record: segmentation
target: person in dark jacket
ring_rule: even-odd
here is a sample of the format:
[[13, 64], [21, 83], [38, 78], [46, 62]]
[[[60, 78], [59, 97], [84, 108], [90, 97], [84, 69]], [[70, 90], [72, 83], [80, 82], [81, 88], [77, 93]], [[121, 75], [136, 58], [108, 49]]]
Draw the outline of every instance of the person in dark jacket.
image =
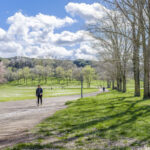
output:
[[36, 90], [37, 102], [38, 107], [40, 102], [42, 106], [42, 102], [43, 90], [40, 86], [39, 84], [38, 87]]
[[103, 87], [103, 92], [105, 92], [105, 87]]

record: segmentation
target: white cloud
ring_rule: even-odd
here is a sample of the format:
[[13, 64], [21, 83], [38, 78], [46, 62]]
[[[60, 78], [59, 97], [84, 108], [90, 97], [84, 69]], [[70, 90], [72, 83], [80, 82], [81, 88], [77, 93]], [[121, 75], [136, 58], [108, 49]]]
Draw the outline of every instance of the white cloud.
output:
[[0, 53], [2, 57], [7, 57], [19, 55], [23, 56], [34, 57], [43, 56], [41, 57], [46, 57], [46, 55], [50, 55], [54, 57], [59, 56], [61, 57], [59, 58], [71, 57], [71, 52], [64, 48], [65, 47], [60, 47], [54, 44], [52, 40], [52, 39], [55, 35], [54, 34], [55, 29], [63, 27], [67, 25], [70, 25], [76, 22], [76, 21], [68, 17], [61, 19], [54, 16], [50, 16], [42, 14], [37, 14], [39, 15], [29, 17], [24, 15], [20, 12], [19, 12], [8, 18], [7, 22], [10, 24], [8, 31], [6, 31], [0, 28]]
[[94, 39], [89, 35], [90, 34], [86, 31], [84, 30], [80, 30], [76, 32], [75, 33], [67, 31], [63, 31], [62, 33], [58, 34], [54, 34], [52, 40], [55, 44], [65, 46], [74, 46], [81, 43], [85, 41], [90, 42]]
[[101, 19], [102, 18], [106, 15], [106, 11], [111, 11], [107, 9], [104, 6], [99, 3], [94, 3], [90, 5], [91, 4], [81, 3], [75, 3], [71, 2], [67, 4], [65, 8], [67, 12], [71, 14], [73, 16], [77, 16], [75, 15], [79, 16], [84, 19], [86, 23], [94, 23], [97, 19]]
[[45, 39], [48, 35], [49, 33], [53, 33], [55, 29], [60, 28], [69, 24], [71, 25], [71, 24], [75, 23], [75, 20], [71, 19], [72, 18], [67, 17], [63, 19], [56, 18], [55, 16], [50, 16], [42, 14], [39, 14], [33, 17], [34, 16], [28, 17], [29, 16], [24, 16], [22, 13], [18, 12], [13, 16], [9, 17], [7, 22], [11, 25], [10, 26], [8, 30], [8, 36], [9, 36], [18, 40], [25, 40], [25, 41], [31, 38], [32, 39], [36, 38], [40, 38], [40, 37]]
[[[55, 28], [59, 28], [68, 24], [72, 24], [76, 21], [74, 20], [73, 19], [69, 17], [65, 17], [64, 19], [57, 18], [56, 16], [52, 16], [41, 14], [41, 13], [35, 16], [29, 16], [31, 17], [23, 15], [21, 12], [17, 12], [14, 16], [9, 17], [7, 22], [12, 25], [13, 25], [10, 29], [10, 30], [14, 28], [13, 27], [17, 28], [16, 27], [20, 29], [25, 26], [28, 27], [29, 27], [33, 30], [39, 30], [45, 28], [43, 27], [48, 27], [45, 29], [50, 30], [54, 30]], [[21, 26], [22, 25], [24, 26]]]
[[1, 40], [5, 39], [6, 33], [6, 31], [0, 28], [0, 40]]
[[16, 56], [21, 52], [23, 52], [23, 49], [21, 45], [16, 42], [11, 41], [11, 42], [0, 41], [0, 56], [3, 57], [11, 57]]
[[[17, 12], [12, 16], [8, 18], [7, 22], [9, 26], [8, 30], [6, 31], [0, 28], [0, 55], [3, 57], [10, 57], [18, 55], [30, 57], [48, 57], [70, 59], [76, 59], [80, 58], [85, 59], [96, 59], [96, 51], [92, 48], [91, 44], [94, 40], [88, 33], [87, 31], [83, 30], [75, 31], [77, 32], [63, 31], [56, 34], [56, 30], [67, 26], [76, 23], [76, 20], [69, 17], [61, 18], [54, 16], [46, 15], [42, 14], [38, 14], [35, 16], [24, 16], [21, 12]], [[84, 18], [86, 23], [94, 22], [95, 20], [104, 16], [105, 14], [103, 10], [105, 9], [103, 6], [97, 3], [91, 4], [91, 5], [83, 3], [79, 4], [80, 3], [70, 3], [65, 7], [67, 12], [73, 15], [77, 15]]]
[[[56, 58], [63, 59], [67, 58], [66, 59], [71, 57], [72, 55], [72, 51], [69, 51], [62, 47], [58, 47], [53, 45], [47, 44], [43, 44], [39, 47], [40, 46], [33, 46], [27, 47], [26, 52], [26, 56], [30, 57], [34, 57], [37, 56], [35, 57], [48, 58]], [[38, 56], [37, 54], [38, 52]]]
[[75, 51], [75, 56], [73, 56], [77, 59], [82, 59], [93, 60], [97, 60], [97, 56], [96, 58], [97, 54], [97, 50], [93, 48], [91, 43], [87, 41], [81, 43], [79, 48]]

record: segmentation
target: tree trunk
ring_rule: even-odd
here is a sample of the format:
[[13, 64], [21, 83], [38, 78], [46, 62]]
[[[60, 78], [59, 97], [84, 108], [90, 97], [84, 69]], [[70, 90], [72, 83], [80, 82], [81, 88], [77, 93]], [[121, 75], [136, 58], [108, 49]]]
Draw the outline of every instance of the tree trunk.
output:
[[115, 81], [113, 79], [112, 84], [112, 90], [116, 89], [115, 88]]
[[126, 91], [126, 79], [127, 65], [127, 59], [129, 58], [126, 57], [126, 53], [125, 56], [123, 63], [123, 73], [122, 77], [123, 83], [123, 93], [127, 92]]
[[140, 85], [139, 70], [139, 52], [138, 54], [139, 51], [137, 47], [134, 51], [133, 58], [134, 73], [135, 87], [135, 91], [134, 95], [139, 97], [140, 95]]
[[[148, 37], [149, 35], [148, 44], [147, 50], [148, 54], [148, 67], [150, 67], [150, 19], [150, 15], [148, 18], [149, 24], [148, 31], [149, 29]], [[150, 0], [148, 0], [148, 15], [150, 12]], [[150, 70], [150, 68], [149, 68], [148, 72], [149, 71], [148, 73], [149, 77], [149, 82], [148, 80], [149, 83], [150, 84], [150, 74], [149, 76]], [[149, 95], [148, 95], [150, 98], [150, 85], [149, 85]]]
[[117, 89], [119, 92], [119, 86], [120, 88], [119, 83], [119, 79], [117, 79]]
[[139, 67], [139, 37], [136, 37], [136, 33], [135, 26], [136, 25], [132, 24], [132, 30], [133, 34], [132, 32], [133, 40], [133, 61], [134, 75], [135, 86], [135, 90], [134, 95], [138, 97], [140, 96], [140, 81], [139, 72], [140, 74]]
[[47, 84], [47, 77], [45, 77], [45, 84]]
[[119, 91], [122, 92], [122, 78], [120, 76], [119, 85]]
[[110, 88], [111, 86], [111, 84], [109, 80], [107, 80], [107, 88]]
[[144, 7], [141, 1], [139, 4], [140, 5], [139, 18], [140, 31], [142, 36], [142, 44], [143, 50], [144, 66], [144, 98], [149, 98], [149, 54], [146, 44], [146, 36], [144, 23], [143, 12], [143, 7]]
[[126, 90], [126, 74], [124, 74], [123, 77], [123, 91], [125, 94]]
[[142, 37], [143, 45], [143, 50], [144, 64], [144, 98], [149, 98], [149, 56], [148, 51], [146, 47], [146, 43], [144, 42], [146, 42], [145, 38], [145, 34], [143, 32], [142, 35], [143, 39]]

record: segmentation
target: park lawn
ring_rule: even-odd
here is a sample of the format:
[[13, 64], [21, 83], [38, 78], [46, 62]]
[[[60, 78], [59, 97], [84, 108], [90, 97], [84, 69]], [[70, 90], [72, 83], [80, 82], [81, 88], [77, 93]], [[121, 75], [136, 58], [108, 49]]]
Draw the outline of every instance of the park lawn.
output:
[[[31, 86], [16, 86], [12, 85], [12, 86], [7, 84], [7, 85], [0, 86], [0, 102], [10, 101], [23, 100], [31, 99], [35, 99], [35, 95], [36, 85], [35, 87]], [[60, 87], [56, 87], [51, 90], [51, 87], [45, 86], [43, 86], [44, 92], [44, 98], [51, 97], [61, 96], [68, 95], [73, 95], [80, 94], [80, 88], [63, 88], [63, 89]], [[88, 89], [86, 88], [83, 90], [85, 94], [86, 93], [95, 92], [99, 90], [94, 88]]]
[[31, 149], [46, 149], [52, 148], [68, 150], [80, 150], [84, 149], [89, 150], [125, 150], [136, 149], [144, 145], [150, 146], [150, 99], [146, 100], [143, 100], [142, 97], [133, 97], [133, 91], [130, 90], [126, 93], [120, 93], [116, 91], [111, 91], [108, 93], [103, 93], [98, 96], [80, 99], [76, 101], [71, 101], [66, 103], [68, 107], [55, 113], [53, 116], [48, 118], [35, 127], [35, 128], [32, 132], [36, 134], [37, 137], [36, 140], [29, 143], [23, 143], [15, 146], [12, 150]]
[[[127, 80], [127, 89], [134, 89], [134, 80], [133, 80], [129, 79], [131, 80]], [[140, 87], [142, 90], [143, 86], [143, 82], [144, 81], [140, 80]]]
[[[58, 87], [73, 88], [71, 87], [76, 88], [80, 88], [81, 84], [81, 82], [76, 80], [73, 80], [67, 83], [67, 81], [65, 80], [60, 80], [60, 82], [58, 82], [58, 79], [54, 77], [49, 78], [47, 79], [47, 83], [46, 84], [44, 80], [42, 80], [41, 79], [40, 84], [38, 78], [33, 81], [29, 78], [27, 81], [27, 84], [26, 81], [25, 83], [23, 79], [19, 80], [19, 82], [16, 80], [8, 83], [9, 85], [16, 86], [20, 85], [21, 86], [30, 86], [28, 87], [37, 86], [39, 84], [43, 86]], [[107, 83], [106, 81], [98, 80], [93, 80], [91, 83], [91, 88], [96, 88], [101, 86], [105, 86], [105, 87], [107, 86], [106, 82]], [[87, 82], [86, 84], [85, 80], [83, 84], [86, 89], [87, 86]]]

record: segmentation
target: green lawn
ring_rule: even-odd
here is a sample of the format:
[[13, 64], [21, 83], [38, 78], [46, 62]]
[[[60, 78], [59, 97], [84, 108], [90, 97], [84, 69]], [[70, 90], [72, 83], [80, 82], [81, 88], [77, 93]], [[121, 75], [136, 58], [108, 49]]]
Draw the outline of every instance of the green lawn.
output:
[[[30, 99], [34, 99], [35, 97], [35, 90], [37, 86], [38, 82], [37, 80], [32, 83], [32, 82], [29, 78], [27, 86], [23, 81], [23, 80], [18, 83], [17, 81], [9, 82], [8, 84], [2, 85], [0, 87], [0, 102], [8, 101], [23, 100]], [[66, 95], [71, 95], [80, 94], [80, 86], [81, 86], [79, 81], [73, 81], [67, 85], [66, 84], [65, 85], [66, 81], [62, 80], [59, 85], [58, 82], [55, 78], [50, 80], [48, 80], [47, 84], [44, 84], [44, 80], [43, 83], [41, 80], [41, 84], [44, 89], [44, 97], [52, 97]], [[84, 81], [84, 93], [88, 93], [97, 91], [99, 86], [103, 86], [107, 87], [106, 82], [99, 80], [94, 80], [96, 81], [92, 81], [90, 89], [86, 88], [86, 84]], [[134, 82], [133, 80], [129, 80], [127, 83], [127, 88], [133, 90], [134, 86]], [[142, 85], [142, 80], [141, 82], [141, 87]], [[53, 88], [51, 91], [51, 87]]]
[[[56, 87], [60, 86], [58, 87], [72, 88], [72, 87], [76, 88], [80, 88], [80, 81], [74, 80], [70, 81], [67, 85], [67, 81], [65, 80], [60, 80], [60, 82], [56, 79], [58, 78], [52, 77], [48, 79], [46, 84], [44, 80], [43, 80], [40, 81], [40, 84], [38, 79], [36, 79], [33, 81], [30, 79], [27, 80], [27, 84], [22, 78], [19, 82], [17, 81], [13, 81], [8, 83], [9, 85], [16, 86], [20, 85], [21, 86], [37, 86], [39, 84], [43, 86], [49, 86]], [[91, 83], [91, 88], [96, 88], [100, 86], [107, 86], [106, 81], [98, 80], [93, 80]], [[86, 89], [87, 85], [87, 84], [84, 80], [84, 86]]]
[[[38, 83], [38, 82], [37, 78], [33, 83], [31, 80], [32, 79], [28, 79], [27, 85], [25, 84], [23, 80], [17, 81], [13, 81], [8, 83], [4, 85], [0, 85], [0, 102], [11, 101], [22, 100], [31, 99], [35, 99], [35, 91], [37, 87]], [[68, 83], [68, 85], [67, 85], [65, 80], [61, 80], [59, 84], [58, 81], [56, 78], [50, 78], [52, 79], [48, 79], [47, 83], [45, 85], [45, 81], [41, 81], [40, 84], [44, 90], [44, 96], [45, 98], [49, 97], [53, 97], [67, 95], [73, 95], [80, 94], [81, 90], [80, 89], [81, 85], [80, 81], [78, 81], [74, 80]], [[91, 88], [86, 88], [87, 86], [85, 81], [84, 84], [84, 88], [83, 92], [85, 93], [96, 92], [100, 86], [101, 85], [106, 85], [106, 82], [97, 80], [91, 82]]]
[[[6, 85], [2, 85], [4, 86], [0, 86], [0, 102], [11, 101], [22, 100], [31, 99], [35, 99], [36, 97], [35, 98], [35, 93], [36, 87], [18, 86], [14, 86]], [[80, 94], [80, 89], [78, 88], [65, 88], [63, 89], [59, 87], [57, 89], [56, 87], [52, 89], [50, 88], [52, 87], [44, 86], [43, 85], [44, 95], [43, 93], [44, 98], [51, 97], [61, 96], [66, 95], [73, 95]], [[83, 93], [88, 93], [98, 91], [98, 89], [92, 88], [88, 89], [86, 87], [83, 91], [85, 92]]]
[[[134, 80], [127, 80], [127, 88], [130, 89], [134, 89]], [[143, 81], [141, 79], [140, 84], [141, 90], [143, 87]]]
[[89, 150], [125, 150], [136, 149], [144, 145], [150, 146], [150, 100], [143, 100], [142, 97], [133, 97], [133, 92], [131, 90], [124, 94], [116, 91], [111, 91], [108, 93], [104, 93], [99, 95], [95, 97], [91, 97], [77, 100], [78, 101], [67, 102], [68, 107], [64, 110], [60, 110], [51, 117], [48, 118], [36, 127], [33, 132], [37, 135], [36, 140], [29, 143], [24, 144], [20, 144], [13, 148], [13, 150], [24, 149], [42, 149], [55, 148], [67, 150], [75, 150], [73, 149], [80, 150], [84, 149]]

